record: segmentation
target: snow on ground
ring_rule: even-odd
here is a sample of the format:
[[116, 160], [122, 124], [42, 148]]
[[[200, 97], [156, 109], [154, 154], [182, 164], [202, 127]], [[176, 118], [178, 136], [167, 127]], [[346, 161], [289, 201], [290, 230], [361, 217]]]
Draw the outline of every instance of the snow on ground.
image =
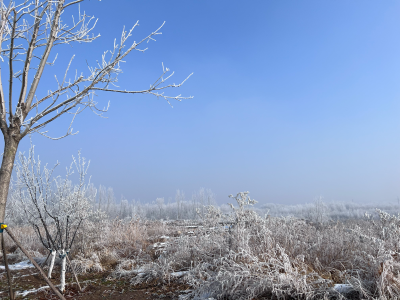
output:
[[[18, 263], [9, 265], [10, 270], [20, 270], [29, 268], [33, 268], [35, 266], [28, 260], [24, 261], [22, 261]], [[5, 266], [0, 266], [0, 270], [4, 270], [5, 268]]]
[[164, 247], [168, 244], [164, 243], [157, 242], [159, 243], [155, 243], [153, 246], [153, 248], [159, 248]]
[[143, 276], [140, 274], [145, 274], [146, 270], [147, 269], [141, 268], [131, 271], [134, 273], [132, 274], [137, 274], [139, 276]]
[[[43, 286], [36, 289], [32, 289], [23, 291], [22, 292], [18, 291], [15, 292], [15, 295], [18, 296], [24, 297], [30, 294], [39, 292], [46, 289], [49, 289], [50, 287], [46, 285], [47, 286]], [[91, 280], [85, 280], [87, 281], [80, 282], [80, 284], [86, 284], [84, 283], [94, 282]], [[66, 284], [66, 286], [70, 285], [72, 284], [70, 282], [69, 284]], [[54, 286], [59, 287], [60, 287], [60, 284]], [[76, 283], [72, 283], [73, 284], [75, 284]]]
[[334, 287], [335, 290], [340, 293], [348, 293], [353, 291], [354, 290], [352, 286], [349, 284], [335, 284]]
[[15, 296], [19, 296], [24, 297], [28, 295], [28, 294], [40, 292], [40, 291], [50, 288], [49, 286], [44, 286], [42, 287], [41, 287], [37, 289], [26, 290], [22, 292], [17, 291], [15, 294], [17, 295]]
[[[40, 273], [30, 273], [32, 274], [27, 274], [19, 276], [18, 278], [26, 277], [31, 276], [37, 275]], [[15, 276], [14, 277], [15, 279]]]
[[189, 272], [187, 271], [181, 271], [179, 272], [175, 272], [171, 273], [171, 276], [177, 277], [181, 277]]

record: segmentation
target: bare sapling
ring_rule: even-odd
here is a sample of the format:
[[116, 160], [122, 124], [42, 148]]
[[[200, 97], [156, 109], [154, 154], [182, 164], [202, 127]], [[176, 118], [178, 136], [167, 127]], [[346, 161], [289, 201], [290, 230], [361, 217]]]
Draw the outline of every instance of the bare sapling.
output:
[[[92, 66], [88, 59], [86, 72], [72, 70], [75, 55], [69, 58], [63, 56], [61, 62], [68, 61], [62, 74], [54, 74], [55, 80], [52, 87], [48, 80], [43, 82], [44, 69], [56, 64], [58, 55], [62, 56], [62, 46], [70, 46], [74, 43], [90, 43], [99, 38], [101, 34], [93, 34], [97, 20], [79, 9], [81, 0], [0, 0], [0, 68], [10, 71], [5, 80], [0, 77], [0, 129], [4, 137], [4, 150], [0, 170], [0, 223], [4, 222], [6, 206], [11, 178], [18, 147], [22, 139], [30, 133], [38, 133], [51, 139], [59, 139], [77, 133], [72, 131], [72, 123], [78, 114], [88, 108], [101, 117], [108, 109], [107, 104], [100, 108], [94, 100], [96, 93], [103, 92], [130, 94], [150, 94], [167, 101], [174, 100], [180, 101], [192, 97], [169, 96], [164, 93], [167, 89], [180, 87], [188, 77], [179, 84], [167, 84], [173, 73], [169, 69], [164, 67], [160, 75], [146, 88], [125, 90], [117, 86], [118, 77], [122, 72], [121, 66], [130, 52], [145, 52], [147, 42], [154, 41], [156, 36], [161, 34], [161, 29], [164, 24], [146, 36], [136, 41], [128, 41], [139, 24], [137, 21], [129, 30], [123, 29], [120, 38], [112, 43], [110, 49], [101, 53]], [[51, 137], [45, 129], [52, 121], [70, 115], [71, 123], [65, 134], [59, 137]], [[76, 15], [68, 21], [63, 18], [75, 8]], [[57, 46], [57, 54], [52, 53], [55, 46]]]
[[[93, 207], [94, 199], [89, 199], [88, 194], [95, 198], [95, 194], [86, 192], [90, 185], [90, 179], [88, 184], [84, 184], [89, 164], [78, 153], [78, 159], [73, 157], [73, 161], [68, 169], [64, 178], [58, 176], [53, 178], [53, 172], [56, 166], [49, 170], [46, 165], [42, 168], [39, 158], [35, 159], [34, 154], [34, 146], [32, 146], [29, 152], [29, 156], [25, 157], [22, 153], [19, 156], [19, 163], [16, 164], [16, 177], [15, 188], [12, 192], [13, 201], [19, 206], [21, 212], [34, 229], [43, 246], [49, 250], [51, 254], [50, 266], [47, 277], [51, 278], [57, 251], [61, 260], [61, 291], [64, 292], [65, 288], [66, 257], [70, 251], [77, 233], [84, 221], [95, 213]], [[73, 185], [70, 178], [74, 172], [74, 168], [77, 171], [80, 183]]]
[[247, 216], [250, 214], [254, 214], [254, 211], [249, 210], [248, 207], [253, 205], [257, 203], [257, 201], [253, 199], [250, 199], [250, 196], [248, 196], [249, 192], [245, 192], [240, 192], [235, 196], [231, 195], [227, 196], [236, 200], [239, 206], [238, 208], [234, 207], [234, 205], [230, 203], [228, 204], [230, 205], [232, 209], [234, 214], [233, 218], [234, 224], [238, 226], [243, 225], [248, 225], [246, 221], [247, 221]]

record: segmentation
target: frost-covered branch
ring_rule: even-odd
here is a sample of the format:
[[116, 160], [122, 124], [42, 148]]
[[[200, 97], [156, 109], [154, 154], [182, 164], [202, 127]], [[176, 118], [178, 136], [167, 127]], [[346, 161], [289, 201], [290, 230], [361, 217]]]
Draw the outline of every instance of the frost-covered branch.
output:
[[[146, 52], [145, 42], [154, 41], [156, 36], [162, 34], [161, 29], [164, 23], [157, 29], [138, 41], [129, 42], [135, 28], [139, 25], [138, 21], [128, 30], [123, 29], [119, 40], [115, 40], [110, 50], [104, 51], [99, 60], [95, 64], [87, 63], [88, 67], [86, 72], [76, 70], [70, 79], [70, 70], [72, 66], [72, 58], [66, 69], [60, 82], [56, 76], [56, 84], [53, 90], [49, 89], [47, 95], [41, 95], [38, 89], [45, 67], [54, 65], [56, 60], [52, 62], [50, 58], [54, 47], [74, 43], [91, 43], [101, 35], [93, 33], [97, 22], [96, 18], [81, 11], [79, 5], [83, 0], [72, 1], [60, 0], [41, 0], [29, 1], [25, 0], [18, 2], [10, 1], [7, 5], [1, 0], [0, 5], [0, 58], [3, 63], [7, 60], [9, 69], [8, 100], [8, 106], [6, 104], [0, 77], [0, 127], [4, 135], [10, 134], [7, 128], [14, 128], [12, 136], [18, 140], [30, 133], [36, 132], [50, 138], [44, 129], [48, 124], [67, 113], [72, 115], [73, 121], [77, 114], [88, 108], [100, 116], [109, 108], [100, 109], [94, 99], [95, 93], [99, 91], [132, 94], [150, 94], [164, 99], [171, 105], [170, 100], [180, 100], [193, 98], [180, 95], [168, 95], [163, 91], [180, 87], [191, 75], [179, 83], [168, 83], [174, 73], [164, 66], [161, 75], [146, 89], [120, 89], [117, 85], [118, 77], [122, 72], [121, 66], [126, 56], [134, 50], [140, 52]], [[77, 15], [72, 15], [71, 21], [67, 22], [64, 17], [66, 12], [73, 12], [72, 8], [76, 8]], [[15, 81], [20, 81], [18, 99], [14, 100]], [[57, 139], [73, 134], [71, 125], [65, 134]]]
[[[77, 159], [73, 157], [73, 161], [67, 170], [65, 178], [57, 177], [53, 177], [53, 172], [58, 163], [52, 169], [48, 169], [46, 164], [43, 168], [39, 159], [34, 157], [34, 146], [32, 145], [27, 158], [20, 152], [19, 158], [19, 162], [16, 166], [16, 179], [14, 183], [15, 189], [10, 193], [14, 203], [34, 229], [44, 247], [50, 251], [51, 255], [51, 266], [49, 272], [50, 278], [56, 253], [57, 251], [64, 262], [75, 240], [76, 234], [83, 222], [85, 220], [95, 213], [92, 206], [93, 199], [89, 199], [87, 191], [90, 189], [90, 183], [85, 182], [89, 165], [79, 154]], [[70, 178], [74, 173], [75, 169], [78, 175], [78, 184], [73, 185]], [[65, 268], [63, 268], [62, 278], [62, 291], [65, 284]], [[95, 193], [90, 196], [95, 197]]]

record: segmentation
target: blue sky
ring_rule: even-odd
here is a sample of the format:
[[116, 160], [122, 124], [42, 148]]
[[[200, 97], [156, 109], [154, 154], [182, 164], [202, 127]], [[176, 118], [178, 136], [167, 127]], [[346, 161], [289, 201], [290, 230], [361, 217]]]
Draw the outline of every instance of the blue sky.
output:
[[[86, 61], [93, 62], [101, 57], [102, 51], [111, 49], [114, 38], [119, 38], [123, 26], [130, 27], [139, 19], [140, 26], [133, 32], [132, 40], [138, 41], [166, 21], [161, 33], [145, 53], [135, 52], [128, 56], [118, 83], [124, 89], [144, 89], [160, 75], [162, 63], [176, 72], [171, 82], [178, 83], [193, 71], [194, 75], [181, 88], [167, 92], [171, 95], [195, 96], [171, 107], [163, 100], [147, 95], [98, 94], [97, 100], [104, 106], [111, 101], [108, 119], [102, 119], [87, 111], [77, 117], [73, 127], [80, 134], [58, 141], [51, 141], [37, 135], [32, 138], [42, 161], [51, 164], [59, 160], [63, 169], [80, 148], [83, 156], [91, 160], [90, 173], [95, 184], [113, 187], [118, 199], [121, 195], [130, 200], [153, 201], [158, 197], [173, 197], [176, 189], [184, 190], [188, 197], [202, 186], [216, 192], [218, 203], [228, 202], [228, 195], [249, 190], [251, 197], [262, 203], [268, 202], [290, 204], [309, 202], [321, 195], [328, 201], [395, 202], [400, 193], [400, 87], [400, 1], [224, 1], [175, 1], [91, 0], [81, 5], [81, 9], [99, 19], [94, 32], [102, 36], [92, 43], [57, 48], [53, 55], [58, 52], [57, 65], [46, 70], [46, 80], [39, 86], [43, 93], [54, 86], [53, 73], [61, 75], [72, 54], [77, 54], [72, 69], [86, 71]], [[56, 136], [64, 133], [70, 120], [66, 118], [49, 125], [49, 134]], [[68, 12], [75, 13], [77, 8], [69, 8], [63, 20], [69, 20]], [[26, 138], [19, 150], [26, 150], [29, 142]]]

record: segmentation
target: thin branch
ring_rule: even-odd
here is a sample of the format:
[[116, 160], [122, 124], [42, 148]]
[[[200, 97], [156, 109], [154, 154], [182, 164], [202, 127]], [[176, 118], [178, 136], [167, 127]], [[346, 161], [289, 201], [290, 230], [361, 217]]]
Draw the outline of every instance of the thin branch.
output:
[[51, 27], [51, 31], [49, 37], [46, 48], [43, 54], [37, 71], [28, 94], [26, 101], [26, 111], [24, 114], [24, 119], [30, 110], [31, 103], [35, 94], [45, 66], [54, 42], [56, 38], [56, 34], [58, 27], [63, 5], [66, 0], [59, 0], [57, 9], [56, 9]]
[[38, 34], [40, 23], [43, 17], [46, 10], [46, 8], [44, 8], [44, 9], [40, 15], [40, 16], [35, 15], [35, 22], [32, 37], [30, 40], [29, 47], [26, 54], [26, 58], [24, 67], [22, 75], [22, 84], [21, 91], [18, 104], [19, 102], [20, 106], [23, 102], [24, 103], [26, 93], [28, 85], [28, 73], [30, 69], [30, 65], [32, 60], [32, 56], [34, 48]]
[[64, 9], [69, 6], [79, 3], [85, 1], [83, 0], [79, 0], [72, 2], [68, 4], [64, 5], [63, 9]]
[[15, 36], [16, 22], [16, 11], [15, 9], [13, 10], [14, 14], [12, 27], [11, 40], [10, 48], [9, 63], [10, 76], [9, 83], [9, 118], [11, 126], [12, 128], [13, 124], [13, 120], [12, 105], [12, 99], [13, 79], [13, 53]]

